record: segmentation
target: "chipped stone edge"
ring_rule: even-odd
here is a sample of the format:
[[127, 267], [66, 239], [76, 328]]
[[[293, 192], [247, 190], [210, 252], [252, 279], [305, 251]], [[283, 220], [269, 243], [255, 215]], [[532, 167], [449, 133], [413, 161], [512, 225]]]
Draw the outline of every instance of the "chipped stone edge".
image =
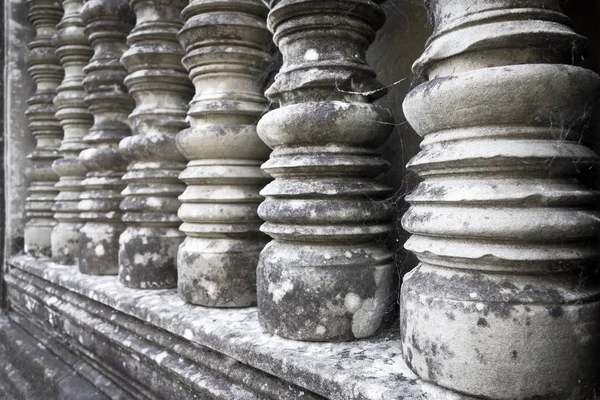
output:
[[176, 290], [144, 291], [124, 288], [112, 276], [87, 276], [79, 274], [76, 268], [56, 265], [47, 259], [36, 259], [30, 256], [20, 255], [10, 259], [11, 266], [129, 315], [181, 337], [231, 357], [241, 362], [311, 391], [335, 400], [365, 399], [370, 400], [396, 399], [409, 400], [461, 400], [467, 397], [431, 385], [417, 378], [408, 368], [401, 357], [400, 344], [394, 330], [375, 339], [354, 342], [334, 343], [312, 343], [287, 340], [264, 332], [259, 325], [255, 308], [237, 309], [220, 309], [189, 305], [178, 297]]

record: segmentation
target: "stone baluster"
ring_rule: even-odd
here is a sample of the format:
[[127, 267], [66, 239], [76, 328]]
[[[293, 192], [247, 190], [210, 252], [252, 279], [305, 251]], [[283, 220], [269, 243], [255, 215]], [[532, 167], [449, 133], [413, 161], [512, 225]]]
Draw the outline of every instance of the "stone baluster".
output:
[[84, 70], [86, 77], [82, 83], [87, 94], [85, 100], [94, 118], [94, 124], [84, 139], [89, 148], [80, 152], [79, 159], [88, 171], [86, 178], [82, 183], [85, 190], [81, 195], [79, 206], [81, 216], [86, 222], [81, 231], [79, 246], [79, 271], [88, 274], [118, 274], [118, 258], [119, 238], [124, 229], [119, 208], [122, 197], [120, 193], [126, 187], [122, 178], [127, 164], [120, 154], [118, 147], [120, 140], [130, 135], [128, 116], [133, 109], [134, 103], [123, 83], [127, 72], [119, 60], [127, 49], [126, 38], [135, 23], [135, 18], [129, 7], [127, 0], [87, 0], [81, 11], [82, 19], [86, 25], [85, 31], [94, 49], [94, 55]]
[[600, 335], [600, 288], [592, 270], [600, 252], [596, 238], [600, 230], [600, 217], [592, 210], [600, 197], [574, 179], [579, 171], [599, 162], [597, 156], [579, 142], [600, 81], [596, 73], [570, 64], [579, 58], [583, 38], [572, 31], [569, 20], [560, 10], [560, 0], [521, 0], [475, 1], [436, 0], [429, 2], [436, 27], [423, 55], [413, 67], [428, 80], [411, 91], [403, 104], [408, 121], [423, 138], [422, 151], [409, 162], [409, 168], [425, 179], [407, 199], [412, 206], [403, 218], [403, 226], [414, 235], [405, 244], [420, 260], [419, 266], [404, 278], [401, 297], [401, 333], [404, 358], [412, 369], [425, 379], [466, 394], [496, 399], [591, 399], [593, 380], [598, 380]]
[[79, 153], [87, 147], [83, 140], [92, 124], [93, 119], [84, 100], [85, 94], [82, 83], [84, 77], [83, 68], [88, 64], [93, 52], [89, 44], [80, 15], [83, 0], [63, 0], [64, 15], [53, 38], [53, 43], [65, 73], [64, 79], [58, 88], [54, 103], [57, 109], [56, 116], [65, 132], [59, 151], [63, 157], [53, 162], [52, 168], [60, 178], [56, 186], [59, 191], [53, 209], [58, 224], [54, 228], [51, 235], [52, 257], [56, 263], [69, 265], [76, 264], [79, 245], [79, 230], [84, 225], [78, 207], [80, 195], [83, 189], [81, 183], [87, 171], [78, 159]]
[[188, 185], [180, 199], [183, 203], [178, 214], [184, 223], [180, 228], [187, 236], [178, 252], [178, 286], [181, 296], [188, 302], [207, 306], [228, 307], [250, 306], [256, 303], [256, 269], [259, 254], [269, 239], [259, 231], [261, 221], [257, 214], [257, 208], [262, 198], [258, 192], [271, 180], [259, 167], [268, 157], [270, 149], [257, 137], [256, 122], [269, 105], [262, 92], [269, 63], [268, 49], [272, 39], [266, 25], [268, 9], [261, 0], [192, 0], [182, 13], [185, 24], [179, 35], [180, 41], [187, 51], [183, 61], [196, 88], [196, 94], [187, 113], [192, 127], [179, 133], [176, 144], [190, 162], [179, 177]]
[[185, 121], [187, 109], [193, 90], [186, 71], [181, 62], [183, 50], [175, 37], [182, 26], [180, 14], [187, 1], [181, 0], [132, 0], [130, 4], [137, 18], [136, 25], [127, 39], [130, 46], [121, 59], [128, 72], [125, 82], [137, 105], [130, 117], [132, 136], [122, 140], [119, 146], [129, 165], [123, 179], [127, 182], [121, 207], [124, 212], [123, 219], [127, 227], [120, 237], [119, 256], [119, 281], [127, 287], [152, 289], [175, 287], [177, 277], [176, 264], [177, 252], [184, 235], [178, 228], [181, 222], [176, 214], [181, 202], [177, 198], [186, 186], [177, 178], [185, 166], [185, 159], [178, 150], [175, 143], [176, 134], [188, 126]]
[[280, 103], [281, 107], [266, 114], [258, 124], [259, 137], [274, 150], [262, 168], [276, 179], [261, 192], [267, 199], [259, 206], [259, 216], [267, 222], [260, 229], [274, 238], [261, 253], [257, 275], [259, 322], [270, 332], [293, 339], [320, 341], [336, 341], [367, 337], [376, 333], [389, 312], [393, 311], [396, 298], [395, 270], [390, 252], [382, 241], [391, 230], [389, 208], [385, 199], [390, 190], [373, 179], [388, 166], [376, 150], [388, 137], [393, 126], [390, 112], [369, 102], [384, 93], [372, 69], [365, 63], [365, 53], [377, 30], [384, 23], [384, 14], [375, 2], [368, 0], [272, 0], [268, 23], [283, 57], [283, 65], [273, 84], [266, 92], [268, 98]]
[[35, 38], [29, 43], [29, 72], [36, 85], [36, 91], [28, 100], [29, 107], [26, 114], [30, 121], [29, 129], [36, 142], [36, 148], [28, 157], [31, 161], [31, 166], [27, 171], [27, 176], [30, 182], [29, 195], [26, 201], [26, 215], [27, 221], [24, 234], [25, 250], [28, 254], [38, 257], [43, 256], [51, 257], [51, 233], [56, 223], [52, 209], [55, 198], [58, 192], [54, 185], [58, 179], [51, 167], [53, 161], [59, 158], [58, 150], [64, 132], [55, 116], [56, 109], [52, 101], [56, 95], [56, 89], [63, 79], [64, 72], [55, 53], [52, 43], [52, 38], [63, 13], [60, 3], [53, 0], [31, 0], [27, 2], [30, 10], [29, 19], [35, 30]]

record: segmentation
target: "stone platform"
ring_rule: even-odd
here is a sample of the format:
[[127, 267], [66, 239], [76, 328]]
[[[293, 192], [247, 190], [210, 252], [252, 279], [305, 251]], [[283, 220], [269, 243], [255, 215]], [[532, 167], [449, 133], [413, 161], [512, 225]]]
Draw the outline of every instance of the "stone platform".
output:
[[[181, 300], [175, 290], [146, 291], [122, 288], [113, 276], [82, 276], [75, 267], [58, 266], [47, 259], [37, 259], [27, 256], [17, 256], [10, 260], [11, 268], [6, 278], [11, 308], [9, 319], [2, 322], [49, 349], [46, 356], [55, 361], [41, 363], [52, 371], [54, 363], [63, 372], [52, 375], [60, 382], [67, 382], [65, 377], [73, 375], [83, 387], [97, 394], [84, 398], [139, 399], [298, 399], [449, 400], [466, 399], [454, 393], [443, 391], [419, 379], [404, 365], [395, 328], [374, 339], [342, 343], [312, 343], [287, 340], [265, 333], [258, 324], [256, 309], [217, 309], [188, 305]], [[2, 330], [2, 350], [35, 361], [39, 355], [21, 353], [18, 347], [7, 345], [16, 341], [8, 337], [11, 331]], [[31, 381], [36, 382], [36, 376], [46, 376], [45, 367], [38, 366], [38, 371], [28, 367], [19, 371], [32, 371]], [[34, 395], [16, 396], [10, 398], [38, 399]], [[8, 362], [2, 375], [10, 373]], [[53, 398], [68, 399], [69, 393]]]

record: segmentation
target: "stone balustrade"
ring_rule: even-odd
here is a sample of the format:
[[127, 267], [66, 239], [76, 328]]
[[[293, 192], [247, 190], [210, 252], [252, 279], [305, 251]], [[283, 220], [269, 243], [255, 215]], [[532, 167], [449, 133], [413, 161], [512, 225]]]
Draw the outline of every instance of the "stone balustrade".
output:
[[580, 172], [599, 162], [598, 156], [580, 142], [600, 81], [593, 71], [570, 65], [583, 47], [584, 38], [574, 33], [557, 0], [499, 1], [495, 2], [437, 0], [430, 2], [436, 28], [423, 54], [414, 64], [415, 72], [428, 80], [409, 93], [404, 102], [404, 112], [411, 126], [422, 136], [421, 151], [409, 163], [409, 167], [424, 179], [407, 199], [411, 206], [402, 219], [404, 228], [413, 234], [405, 246], [419, 257], [420, 265], [404, 278], [400, 303], [402, 348], [406, 362], [423, 378], [457, 391], [484, 398], [505, 399], [591, 399], [600, 353], [600, 286], [594, 274], [600, 249], [597, 243], [600, 219], [596, 210], [600, 195], [575, 179]]
[[82, 83], [84, 78], [83, 68], [87, 65], [93, 53], [87, 37], [84, 32], [84, 25], [80, 15], [83, 0], [63, 0], [64, 15], [58, 26], [58, 30], [53, 37], [53, 43], [64, 70], [64, 79], [57, 89], [57, 94], [53, 101], [57, 110], [55, 115], [63, 129], [64, 135], [59, 150], [62, 157], [53, 162], [52, 169], [60, 177], [55, 186], [59, 191], [52, 209], [57, 223], [51, 234], [52, 259], [59, 264], [73, 265], [77, 263], [79, 247], [79, 230], [84, 226], [78, 206], [83, 187], [81, 183], [86, 174], [86, 169], [78, 158], [80, 152], [88, 147], [83, 140], [92, 124], [93, 119], [84, 100], [85, 94]]
[[24, 234], [25, 253], [38, 257], [51, 255], [51, 233], [56, 224], [52, 210], [54, 199], [58, 192], [54, 185], [59, 178], [51, 168], [52, 162], [59, 158], [58, 152], [63, 134], [62, 128], [55, 116], [56, 108], [53, 103], [57, 89], [63, 78], [64, 72], [55, 53], [52, 43], [52, 38], [56, 32], [56, 27], [64, 12], [57, 1], [42, 0], [31, 0], [27, 2], [30, 9], [29, 20], [35, 29], [36, 36], [29, 44], [29, 73], [36, 86], [36, 91], [28, 100], [29, 107], [26, 113], [30, 122], [29, 129], [36, 142], [36, 149], [28, 156], [32, 163], [26, 174], [30, 182], [29, 195], [26, 201], [26, 213], [27, 221]]
[[263, 90], [270, 58], [267, 52], [272, 39], [266, 25], [267, 8], [261, 0], [194, 0], [182, 11], [185, 24], [178, 36], [186, 51], [183, 61], [197, 90], [188, 114], [191, 126], [177, 135], [177, 144], [183, 155], [191, 161], [179, 177], [186, 183], [186, 190], [180, 197], [182, 204], [178, 214], [184, 224], [179, 228], [188, 235], [178, 251], [178, 285], [181, 296], [188, 302], [201, 305], [223, 307], [242, 307], [256, 304], [256, 269], [259, 254], [268, 241], [259, 231], [261, 221], [257, 214], [257, 208], [262, 199], [259, 193], [271, 178], [259, 168], [268, 157], [269, 150], [256, 134], [256, 123], [268, 106]]
[[258, 266], [257, 281], [259, 316], [262, 326], [270, 332], [293, 339], [322, 341], [327, 340], [337, 341], [368, 337], [378, 332], [393, 309], [396, 285], [392, 254], [381, 241], [392, 229], [389, 206], [385, 199], [390, 190], [373, 179], [388, 166], [376, 150], [388, 138], [393, 126], [390, 111], [370, 102], [385, 92], [364, 60], [367, 47], [384, 21], [384, 13], [370, 0], [324, 1], [275, 0], [270, 2], [269, 27], [274, 33], [274, 40], [283, 56], [283, 65], [266, 95], [281, 106], [265, 115], [258, 124], [259, 137], [274, 150], [262, 168], [276, 179], [261, 191], [266, 198], [259, 208], [259, 216], [266, 221], [260, 229], [273, 238], [261, 254]]
[[122, 214], [119, 208], [122, 199], [121, 192], [125, 187], [122, 177], [125, 172], [127, 165], [118, 148], [119, 142], [130, 134], [128, 116], [133, 109], [134, 103], [123, 82], [127, 72], [119, 60], [127, 49], [126, 38], [135, 23], [135, 18], [126, 0], [87, 0], [80, 12], [85, 26], [85, 31], [94, 49], [94, 55], [84, 70], [86, 76], [82, 83], [87, 94], [85, 101], [94, 117], [94, 124], [83, 139], [89, 147], [80, 153], [79, 160], [88, 172], [82, 185], [85, 190], [81, 195], [79, 206], [82, 219], [86, 221], [80, 231], [79, 250], [79, 269], [82, 273], [98, 275], [118, 273], [118, 258], [119, 238], [123, 231]]
[[[597, 74], [576, 64], [584, 57], [587, 41], [574, 30], [560, 0], [426, 0], [435, 28], [413, 70], [417, 81], [402, 105], [408, 124], [424, 139], [407, 167], [422, 179], [406, 199], [410, 205], [401, 222], [411, 236], [404, 245], [420, 262], [403, 277], [400, 294], [400, 337], [390, 336], [397, 311], [399, 261], [394, 262], [389, 238], [393, 231], [391, 190], [381, 177], [390, 165], [380, 154], [396, 123], [383, 102], [386, 91], [367, 62], [367, 51], [386, 19], [379, 0], [64, 0], [28, 0], [30, 20], [36, 35], [30, 42], [29, 73], [37, 88], [28, 101], [29, 130], [36, 143], [26, 175], [30, 181], [26, 203], [25, 252], [36, 258], [51, 257], [54, 264], [77, 265], [80, 272], [23, 256], [12, 263], [19, 269], [7, 278], [18, 313], [25, 315], [30, 307], [39, 316], [69, 315], [58, 322], [69, 335], [80, 306], [91, 319], [75, 324], [79, 332], [99, 330], [90, 321], [148, 334], [130, 350], [146, 364], [135, 371], [140, 379], [168, 368], [168, 374], [187, 374], [173, 359], [181, 347], [198, 354], [235, 353], [237, 370], [255, 376], [254, 368], [269, 368], [269, 381], [282, 397], [286, 389], [275, 377], [325, 365], [333, 376], [338, 365], [315, 349], [329, 348], [342, 361], [355, 345], [326, 343], [297, 358], [304, 364], [318, 358], [320, 364], [299, 367], [285, 357], [261, 354], [260, 343], [251, 349], [259, 356], [243, 358], [247, 336], [293, 352], [308, 345], [291, 341], [336, 342], [373, 338], [360, 343], [380, 343], [364, 354], [385, 349], [391, 377], [396, 364], [414, 397], [435, 392], [435, 399], [589, 399], [600, 384], [600, 284], [597, 273], [600, 193], [581, 183], [581, 174], [599, 163], [599, 157], [582, 143], [600, 84]], [[167, 377], [160, 377], [160, 394], [186, 393]], [[344, 386], [342, 398], [351, 398], [349, 386], [329, 377], [320, 387]], [[235, 377], [226, 394], [246, 391], [243, 379]], [[357, 398], [379, 398], [365, 380]], [[132, 289], [176, 289], [186, 305], [170, 290], [142, 294]], [[282, 66], [272, 79], [276, 49], [282, 54]], [[226, 360], [210, 377], [217, 383], [229, 364]], [[229, 325], [227, 318], [255, 318], [256, 322]], [[157, 356], [147, 356], [139, 343], [151, 343]], [[247, 397], [266, 390], [255, 381]], [[293, 396], [307, 381], [294, 378]], [[277, 368], [265, 367], [263, 359], [277, 359]], [[367, 376], [381, 383], [376, 367]], [[119, 307], [117, 322], [106, 313]], [[184, 385], [196, 385], [195, 376], [188, 375]], [[54, 293], [70, 296], [64, 305]], [[205, 350], [198, 336], [212, 341]], [[96, 342], [111, 350], [99, 333]], [[198, 355], [194, 368], [206, 361]], [[320, 388], [310, 398], [321, 398]]]
[[119, 145], [122, 155], [130, 163], [123, 178], [127, 185], [122, 193], [124, 197], [120, 207], [124, 213], [122, 219], [126, 227], [119, 240], [119, 282], [128, 287], [150, 289], [172, 288], [176, 286], [176, 262], [178, 247], [181, 243], [184, 235], [178, 228], [181, 223], [176, 214], [181, 202], [177, 199], [186, 186], [177, 178], [185, 166], [185, 160], [176, 147], [175, 138], [178, 132], [187, 127], [186, 114], [192, 94], [192, 85], [181, 62], [184, 53], [176, 37], [182, 26], [180, 14], [187, 2], [183, 0], [164, 1], [144, 0], [131, 0], [130, 5], [136, 16], [136, 25], [127, 38], [130, 47], [120, 59], [129, 73], [124, 81], [137, 105], [130, 116], [132, 136], [124, 138]]

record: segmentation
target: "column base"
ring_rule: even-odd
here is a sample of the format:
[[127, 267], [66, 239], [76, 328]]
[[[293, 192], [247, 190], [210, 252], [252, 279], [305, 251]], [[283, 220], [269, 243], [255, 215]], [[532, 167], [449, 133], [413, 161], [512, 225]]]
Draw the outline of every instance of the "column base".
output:
[[52, 253], [51, 238], [52, 230], [56, 225], [56, 221], [52, 219], [31, 219], [26, 224], [24, 232], [24, 243], [25, 253], [35, 257], [51, 257]]
[[119, 239], [119, 269], [118, 274], [120, 283], [129, 288], [144, 289], [160, 289], [175, 288], [177, 284], [177, 250], [183, 239], [183, 233], [176, 228], [144, 227], [128, 227], [121, 235]]
[[84, 224], [80, 223], [60, 222], [52, 229], [51, 239], [52, 259], [56, 264], [67, 265], [76, 265], [78, 261], [79, 242], [80, 236], [80, 230]]
[[208, 239], [204, 238], [187, 237], [180, 247], [178, 255], [178, 288], [180, 296], [188, 303], [211, 307], [249, 307], [256, 304], [256, 269], [260, 252], [268, 241], [267, 239], [259, 240]]
[[397, 275], [389, 252], [375, 244], [356, 244], [348, 246], [338, 245], [296, 244], [271, 241], [261, 253], [257, 273], [257, 285], [259, 320], [262, 327], [274, 334], [295, 340], [316, 341], [343, 341], [364, 338], [374, 335], [389, 323], [394, 313], [396, 301]]
[[424, 379], [465, 394], [501, 400], [531, 398], [555, 400], [592, 398], [594, 386], [600, 383], [600, 287], [596, 278], [591, 277], [584, 279], [576, 275], [557, 274], [544, 276], [489, 274], [478, 271], [450, 269], [422, 264], [405, 276], [401, 292], [401, 336], [404, 358], [411, 369]]
[[119, 238], [124, 229], [121, 223], [117, 225], [109, 223], [86, 223], [80, 231], [81, 233], [79, 247], [79, 270], [82, 274], [93, 275], [118, 275], [118, 260]]

